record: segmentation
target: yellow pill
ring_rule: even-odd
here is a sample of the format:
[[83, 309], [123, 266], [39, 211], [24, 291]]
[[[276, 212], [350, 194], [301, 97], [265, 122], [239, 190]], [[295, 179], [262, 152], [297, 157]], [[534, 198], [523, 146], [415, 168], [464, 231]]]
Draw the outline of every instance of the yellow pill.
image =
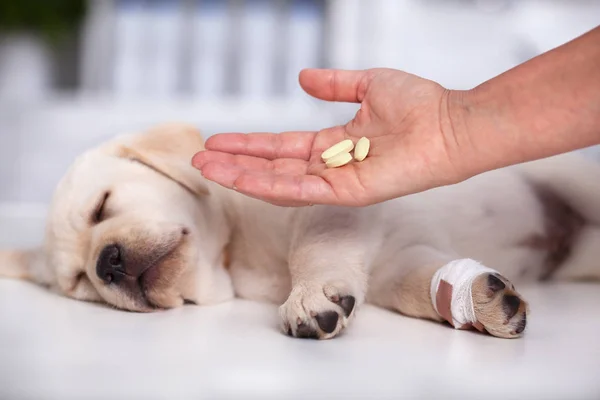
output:
[[355, 147], [354, 154], [354, 159], [358, 161], [362, 161], [366, 158], [370, 148], [370, 142], [368, 138], [364, 137], [362, 137], [357, 143]]
[[328, 168], [334, 168], [342, 166], [347, 164], [352, 160], [352, 156], [347, 152], [343, 152], [345, 153], [340, 153], [328, 159], [327, 158], [326, 164]]
[[346, 139], [332, 146], [327, 149], [322, 153], [321, 158], [325, 161], [331, 158], [336, 156], [341, 153], [349, 153], [354, 147], [352, 140]]

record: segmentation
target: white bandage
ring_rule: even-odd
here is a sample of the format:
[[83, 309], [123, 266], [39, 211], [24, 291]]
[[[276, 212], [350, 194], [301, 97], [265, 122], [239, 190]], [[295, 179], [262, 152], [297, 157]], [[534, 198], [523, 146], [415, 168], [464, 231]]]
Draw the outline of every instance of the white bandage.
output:
[[483, 330], [483, 326], [477, 321], [474, 309], [472, 294], [472, 285], [475, 279], [480, 275], [486, 273], [497, 273], [497, 271], [486, 267], [474, 260], [470, 259], [459, 259], [451, 262], [439, 269], [432, 277], [430, 290], [432, 303], [435, 310], [439, 315], [450, 323], [457, 329], [467, 329], [474, 327], [479, 330]]

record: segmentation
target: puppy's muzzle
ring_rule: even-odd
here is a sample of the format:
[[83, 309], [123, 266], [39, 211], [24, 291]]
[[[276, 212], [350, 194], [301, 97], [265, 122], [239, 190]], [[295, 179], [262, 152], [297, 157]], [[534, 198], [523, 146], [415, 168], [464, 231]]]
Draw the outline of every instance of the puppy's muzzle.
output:
[[100, 250], [96, 259], [95, 272], [98, 278], [111, 290], [116, 291], [134, 301], [137, 308], [156, 308], [151, 292], [159, 290], [161, 286], [170, 281], [170, 275], [176, 270], [171, 263], [178, 255], [179, 248], [184, 244], [185, 238], [191, 233], [186, 227], [175, 226], [170, 229], [163, 229], [162, 234], [148, 235], [146, 230], [142, 234], [129, 232], [128, 237], [104, 245]]
[[147, 269], [151, 267], [165, 255], [163, 251], [158, 254], [127, 254], [127, 250], [123, 247], [117, 244], [110, 244], [102, 249], [96, 263], [96, 274], [105, 284], [121, 284], [123, 280], [135, 280], [142, 276]]

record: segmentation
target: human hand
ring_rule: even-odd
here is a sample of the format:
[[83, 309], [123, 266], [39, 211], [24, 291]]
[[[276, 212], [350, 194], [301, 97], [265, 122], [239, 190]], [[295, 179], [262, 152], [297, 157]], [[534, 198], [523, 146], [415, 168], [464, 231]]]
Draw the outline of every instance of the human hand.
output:
[[[249, 196], [282, 206], [302, 206], [312, 204], [332, 204], [346, 206], [363, 206], [447, 184], [455, 183], [465, 178], [457, 161], [460, 141], [453, 129], [451, 118], [450, 92], [438, 84], [401, 71], [389, 69], [373, 69], [364, 71], [320, 70], [304, 70], [300, 75], [300, 84], [307, 93], [322, 100], [361, 103], [360, 109], [352, 120], [345, 125], [314, 132], [255, 133], [248, 134], [232, 133], [214, 135], [205, 142], [206, 150], [195, 155], [192, 164], [200, 170], [205, 178]], [[371, 140], [371, 150], [364, 161], [351, 163], [339, 168], [327, 168], [321, 158], [321, 153], [327, 148], [343, 139], [352, 139], [355, 143], [363, 135]]]

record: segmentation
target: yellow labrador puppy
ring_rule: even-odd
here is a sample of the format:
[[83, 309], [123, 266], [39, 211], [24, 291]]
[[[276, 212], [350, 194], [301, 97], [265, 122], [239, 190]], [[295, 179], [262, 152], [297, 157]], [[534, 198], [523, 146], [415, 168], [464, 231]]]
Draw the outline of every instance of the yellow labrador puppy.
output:
[[[201, 136], [194, 128], [182, 125], [166, 125], [144, 133], [120, 137], [80, 156], [58, 185], [49, 213], [44, 248], [27, 251], [8, 250], [0, 253], [0, 276], [31, 280], [78, 300], [104, 302], [123, 309], [141, 312], [178, 307], [188, 302], [201, 305], [226, 301], [234, 297], [280, 303], [281, 329], [294, 337], [331, 338], [341, 333], [364, 301], [411, 316], [449, 322], [457, 328], [474, 326], [495, 336], [509, 338], [521, 336], [526, 326], [527, 305], [510, 281], [600, 278], [600, 166], [571, 154], [491, 172], [462, 183], [364, 208], [323, 207], [283, 208], [258, 201], [206, 181], [190, 164], [191, 156], [204, 147]], [[470, 258], [471, 277], [458, 300], [450, 293], [440, 302], [441, 285], [431, 283], [436, 270]], [[459, 301], [474, 317], [464, 325], [456, 315]]]

